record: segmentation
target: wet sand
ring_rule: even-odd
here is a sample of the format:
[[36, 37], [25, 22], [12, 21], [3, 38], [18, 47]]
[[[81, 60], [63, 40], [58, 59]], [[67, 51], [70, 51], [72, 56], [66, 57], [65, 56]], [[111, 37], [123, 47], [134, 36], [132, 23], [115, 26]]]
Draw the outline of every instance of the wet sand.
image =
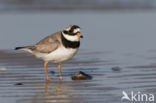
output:
[[[50, 63], [48, 66], [49, 75], [51, 79], [51, 82], [46, 82], [44, 73], [43, 62], [28, 54], [23, 52], [17, 52], [10, 50], [1, 50], [0, 53], [0, 97], [1, 103], [60, 103], [121, 103], [122, 91], [141, 91], [147, 93], [156, 93], [156, 79], [155, 81], [156, 75], [156, 68], [155, 70], [156, 64], [154, 67], [152, 64], [148, 66], [133, 66], [121, 67], [117, 69], [114, 69], [116, 65], [121, 66], [123, 65], [118, 64], [113, 61], [109, 60], [109, 59], [104, 61], [99, 59], [100, 55], [102, 55], [106, 53], [101, 53], [91, 52], [86, 55], [86, 51], [81, 50], [81, 52], [73, 59], [67, 62], [62, 65], [63, 80], [60, 82], [58, 73], [57, 66], [58, 65]], [[72, 74], [79, 71], [82, 71], [93, 76], [93, 80], [89, 80], [73, 81], [71, 78]], [[96, 58], [93, 59], [91, 56], [93, 53]], [[107, 53], [105, 54], [109, 55], [112, 53]]]
[[[96, 70], [100, 69], [93, 66], [97, 64], [96, 63], [95, 61], [84, 60], [80, 60], [74, 59], [67, 62], [62, 65], [63, 80], [61, 81], [59, 80], [59, 76], [56, 64], [49, 63], [48, 68], [49, 73], [51, 80], [50, 82], [45, 81], [45, 77], [43, 65], [43, 62], [30, 55], [26, 53], [20, 52], [21, 53], [16, 53], [13, 51], [0, 51], [0, 65], [1, 63], [0, 70], [0, 77], [1, 75], [0, 82], [0, 97], [3, 102], [20, 103], [65, 103], [96, 102], [94, 101], [103, 103], [103, 93], [101, 90], [107, 89], [111, 90], [115, 89], [110, 87], [109, 88], [105, 88], [100, 85], [101, 84], [96, 83], [96, 76], [102, 76], [103, 74], [98, 73], [94, 73], [94, 71], [98, 71]], [[79, 71], [83, 71], [93, 76], [94, 78], [95, 79], [91, 80], [73, 81], [71, 78], [72, 74]]]

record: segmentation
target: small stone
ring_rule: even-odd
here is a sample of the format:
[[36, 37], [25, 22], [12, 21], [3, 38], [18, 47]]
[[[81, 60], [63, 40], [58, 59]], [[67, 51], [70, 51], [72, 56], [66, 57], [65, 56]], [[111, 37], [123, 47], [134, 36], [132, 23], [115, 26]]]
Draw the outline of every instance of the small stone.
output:
[[72, 80], [87, 80], [92, 79], [92, 76], [89, 75], [81, 71], [72, 75]]
[[51, 74], [55, 74], [55, 71], [50, 71]]
[[111, 69], [114, 71], [120, 71], [122, 69], [119, 67], [112, 67]]
[[18, 82], [20, 83], [16, 83], [15, 85], [23, 85], [25, 84]]

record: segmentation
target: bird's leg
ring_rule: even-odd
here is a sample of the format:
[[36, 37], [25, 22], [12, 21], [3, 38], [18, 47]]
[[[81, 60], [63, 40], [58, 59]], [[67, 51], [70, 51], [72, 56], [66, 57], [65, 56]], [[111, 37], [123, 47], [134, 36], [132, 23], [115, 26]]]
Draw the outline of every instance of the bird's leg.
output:
[[49, 81], [50, 79], [48, 75], [47, 66], [48, 62], [44, 62], [44, 67], [46, 76], [46, 80]]
[[62, 76], [61, 69], [61, 64], [59, 64], [58, 67], [60, 80], [62, 80]]

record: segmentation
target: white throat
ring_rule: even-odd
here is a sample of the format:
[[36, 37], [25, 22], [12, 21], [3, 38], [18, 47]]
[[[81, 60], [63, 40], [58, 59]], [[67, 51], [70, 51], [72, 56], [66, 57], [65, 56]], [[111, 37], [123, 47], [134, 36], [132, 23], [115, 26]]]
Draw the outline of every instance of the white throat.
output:
[[74, 36], [66, 34], [62, 32], [63, 35], [67, 40], [72, 41], [79, 41], [79, 37], [76, 35], [72, 35]]

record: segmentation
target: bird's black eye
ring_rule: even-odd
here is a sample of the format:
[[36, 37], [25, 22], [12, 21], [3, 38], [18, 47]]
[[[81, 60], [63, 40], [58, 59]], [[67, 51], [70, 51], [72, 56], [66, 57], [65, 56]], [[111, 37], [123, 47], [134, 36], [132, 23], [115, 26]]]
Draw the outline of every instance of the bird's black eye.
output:
[[71, 29], [70, 28], [69, 33], [73, 33], [73, 30]]
[[68, 31], [62, 31], [66, 34], [68, 34]]

